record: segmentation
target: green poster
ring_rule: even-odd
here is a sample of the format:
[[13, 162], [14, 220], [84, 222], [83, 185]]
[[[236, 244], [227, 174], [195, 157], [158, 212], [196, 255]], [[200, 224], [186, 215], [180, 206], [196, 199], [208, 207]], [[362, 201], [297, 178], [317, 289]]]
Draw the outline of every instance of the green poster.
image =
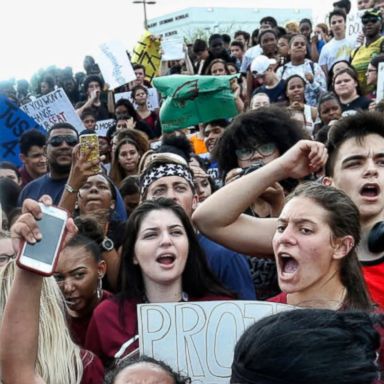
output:
[[231, 118], [238, 114], [233, 94], [231, 88], [231, 80], [235, 82], [236, 75], [226, 76], [200, 76], [172, 75], [170, 76], [158, 77], [153, 79], [153, 84], [165, 99], [160, 110], [160, 119], [163, 132], [169, 132], [217, 119]]

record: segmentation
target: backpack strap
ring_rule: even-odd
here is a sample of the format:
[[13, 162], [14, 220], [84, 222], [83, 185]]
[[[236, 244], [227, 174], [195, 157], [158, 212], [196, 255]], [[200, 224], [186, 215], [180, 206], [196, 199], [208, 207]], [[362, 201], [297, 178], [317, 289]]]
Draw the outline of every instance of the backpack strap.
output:
[[286, 64], [284, 64], [283, 67], [281, 75], [281, 79], [283, 79], [283, 76], [285, 72], [286, 68]]

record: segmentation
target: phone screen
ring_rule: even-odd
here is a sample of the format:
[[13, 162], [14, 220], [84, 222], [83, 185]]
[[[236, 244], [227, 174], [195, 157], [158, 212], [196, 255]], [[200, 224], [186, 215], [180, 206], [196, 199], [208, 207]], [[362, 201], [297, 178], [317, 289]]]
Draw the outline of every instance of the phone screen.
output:
[[30, 258], [34, 259], [47, 264], [52, 264], [56, 251], [59, 242], [61, 237], [64, 224], [64, 220], [63, 219], [46, 214], [44, 214], [42, 219], [37, 222], [41, 232], [42, 236], [42, 240], [32, 245], [32, 244], [27, 243], [24, 249], [23, 255]]

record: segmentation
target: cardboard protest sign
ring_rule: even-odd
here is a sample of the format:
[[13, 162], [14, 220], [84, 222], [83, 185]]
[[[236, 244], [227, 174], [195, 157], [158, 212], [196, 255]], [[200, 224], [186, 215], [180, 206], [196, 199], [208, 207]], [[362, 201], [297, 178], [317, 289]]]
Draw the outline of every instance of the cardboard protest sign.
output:
[[144, 304], [138, 306], [138, 322], [140, 342], [140, 353], [154, 357], [164, 361], [176, 370], [188, 375], [194, 384], [228, 384], [230, 375], [235, 344], [246, 328], [261, 318], [294, 308], [290, 306], [276, 303], [249, 301], [213, 301], [211, 302], [186, 302], [159, 304]]
[[84, 128], [83, 124], [72, 105], [65, 92], [62, 88], [58, 88], [58, 89], [36, 99], [22, 106], [21, 109], [47, 130], [54, 124], [62, 122], [66, 122], [72, 124], [80, 133]]
[[185, 57], [185, 53], [183, 47], [184, 47], [184, 43], [182, 38], [178, 38], [180, 39], [171, 39], [162, 41], [161, 45], [163, 53], [162, 54], [162, 60], [165, 61], [177, 60], [184, 59]]
[[141, 64], [145, 67], [146, 77], [147, 80], [150, 81], [156, 76], [157, 76], [160, 68], [160, 62], [161, 58], [160, 51], [160, 39], [154, 39], [149, 31], [145, 31], [145, 33], [141, 37], [133, 51], [132, 60], [131, 58], [132, 63]]
[[351, 12], [347, 15], [347, 21], [346, 38], [351, 41], [357, 43], [357, 39], [360, 33], [362, 33], [362, 28], [361, 17], [363, 13], [364, 12], [356, 10]]
[[99, 66], [105, 82], [113, 89], [137, 79], [124, 47], [119, 41], [110, 41], [99, 46], [99, 49], [96, 54], [96, 60]]
[[[159, 108], [159, 96], [157, 91], [156, 88], [147, 88], [148, 93], [148, 97], [147, 102], [148, 109], [152, 111]], [[137, 106], [136, 104], [133, 100], [131, 93], [131, 91], [127, 92], [124, 92], [118, 93], [114, 95], [115, 102], [116, 102], [121, 99], [128, 99], [134, 106], [137, 110]]]
[[384, 99], [384, 63], [379, 63], [377, 77], [377, 84], [376, 99], [376, 103]]
[[114, 125], [115, 125], [116, 121], [113, 119], [107, 119], [105, 120], [97, 121], [96, 123], [95, 132], [98, 136], [102, 136], [105, 137], [108, 130], [108, 129]]
[[18, 146], [19, 139], [23, 132], [34, 128], [40, 131], [45, 132], [43, 128], [34, 120], [18, 107], [4, 95], [0, 95], [0, 161], [10, 161], [18, 166], [22, 164], [19, 158], [19, 144]]
[[160, 110], [160, 119], [163, 132], [170, 132], [214, 120], [219, 119], [231, 118], [238, 113], [231, 87], [231, 81], [237, 76], [196, 76], [175, 75], [171, 76], [159, 77], [153, 80], [153, 84], [165, 98], [165, 100]]

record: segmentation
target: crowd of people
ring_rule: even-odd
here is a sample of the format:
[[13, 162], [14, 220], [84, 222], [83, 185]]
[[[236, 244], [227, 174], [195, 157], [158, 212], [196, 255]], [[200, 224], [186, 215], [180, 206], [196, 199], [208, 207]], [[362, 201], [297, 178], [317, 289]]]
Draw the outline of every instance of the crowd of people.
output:
[[[43, 72], [34, 91], [26, 80], [0, 83], [0, 92], [19, 107], [62, 86], [83, 124], [80, 129], [67, 122], [55, 123], [45, 134], [35, 129], [23, 132], [19, 139], [20, 165], [0, 160], [0, 381], [8, 384], [45, 383], [121, 384], [126, 383], [191, 383], [188, 373], [171, 369], [173, 362], [138, 355], [139, 342], [137, 308], [138, 304], [241, 300], [256, 300], [302, 307], [264, 318], [247, 329], [235, 346], [230, 383], [237, 384], [349, 383], [364, 384], [380, 383], [384, 367], [384, 155], [384, 103], [377, 99], [379, 65], [384, 62], [384, 0], [356, 0], [363, 31], [356, 36], [346, 36], [347, 15], [351, 10], [350, 0], [335, 1], [325, 23], [314, 25], [308, 18], [280, 26], [273, 16], [264, 17], [252, 33], [240, 30], [231, 35], [212, 34], [207, 41], [198, 38], [187, 47], [185, 60], [163, 63], [159, 76], [189, 75], [202, 76], [233, 75], [230, 86], [237, 115], [229, 119], [224, 117], [164, 133], [158, 107], [148, 102], [151, 94], [163, 101], [146, 77], [145, 65], [133, 64], [137, 80], [113, 90], [105, 82], [96, 61], [88, 55], [84, 61], [84, 73], [73, 74], [71, 68]], [[15, 260], [20, 249], [20, 240], [31, 243], [42, 240], [38, 225], [42, 210], [38, 202], [63, 208], [71, 215], [66, 225], [67, 235], [52, 276], [45, 277], [19, 266]], [[98, 136], [99, 158], [91, 160], [80, 144], [81, 135], [95, 133], [97, 122], [114, 118], [114, 125]], [[116, 93], [130, 92], [131, 98], [115, 98]]]

